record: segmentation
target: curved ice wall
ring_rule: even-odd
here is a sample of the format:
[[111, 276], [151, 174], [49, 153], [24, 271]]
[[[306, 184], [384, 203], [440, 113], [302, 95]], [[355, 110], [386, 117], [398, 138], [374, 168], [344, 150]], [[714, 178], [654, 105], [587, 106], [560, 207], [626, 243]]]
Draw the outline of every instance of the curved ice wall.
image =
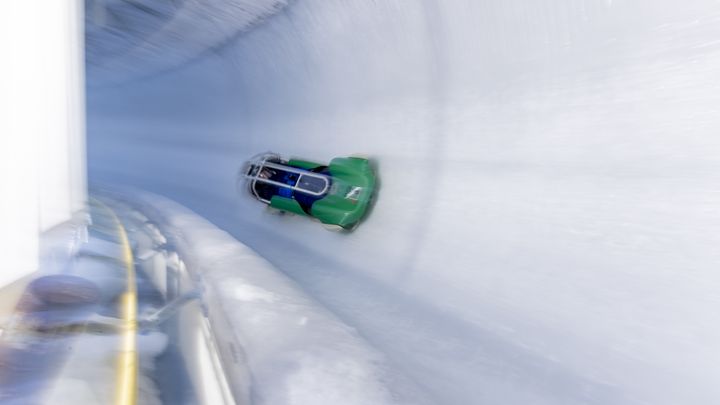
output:
[[[383, 351], [439, 404], [696, 404], [720, 402], [720, 327], [717, 322], [720, 252], [720, 138], [716, 135], [720, 120], [720, 5], [716, 1], [600, 0], [589, 1], [451, 0], [433, 1], [299, 0], [251, 31], [171, 72], [119, 86], [97, 85], [89, 89], [89, 160], [91, 180], [134, 184], [166, 195], [192, 208], [260, 252]], [[268, 216], [257, 202], [235, 191], [235, 171], [246, 157], [267, 150], [319, 160], [360, 152], [377, 159], [382, 186], [376, 207], [363, 225], [351, 235], [331, 233], [305, 218]]]
[[288, 5], [289, 0], [86, 0], [86, 34], [87, 74], [89, 82], [122, 83], [135, 78], [148, 76], [174, 68], [195, 58], [202, 54], [229, 42], [234, 38], [251, 29]]

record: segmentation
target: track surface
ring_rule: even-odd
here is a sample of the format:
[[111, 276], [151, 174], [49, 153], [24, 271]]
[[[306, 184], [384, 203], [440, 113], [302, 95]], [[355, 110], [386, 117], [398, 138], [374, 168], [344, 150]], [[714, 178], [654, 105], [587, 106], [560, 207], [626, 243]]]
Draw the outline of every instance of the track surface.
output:
[[[178, 70], [121, 86], [89, 88], [89, 163], [91, 180], [133, 184], [178, 200], [256, 249], [384, 352], [438, 404], [667, 404], [720, 402], [720, 331], [714, 309], [718, 303], [720, 246], [720, 139], [716, 135], [719, 124], [720, 6], [712, 1], [535, 1], [427, 1], [306, 0], [295, 3], [248, 34]], [[370, 154], [378, 164], [382, 185], [375, 209], [357, 231], [349, 235], [331, 233], [307, 219], [266, 215], [259, 203], [235, 192], [235, 172], [245, 158], [266, 150], [318, 160], [354, 153]]]

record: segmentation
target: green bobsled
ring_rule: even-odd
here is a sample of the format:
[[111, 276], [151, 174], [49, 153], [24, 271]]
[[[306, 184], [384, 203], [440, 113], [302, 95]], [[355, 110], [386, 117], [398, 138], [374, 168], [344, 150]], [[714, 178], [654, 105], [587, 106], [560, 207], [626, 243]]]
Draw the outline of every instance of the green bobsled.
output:
[[263, 154], [248, 162], [241, 173], [248, 181], [250, 192], [259, 200], [278, 210], [315, 218], [330, 228], [350, 230], [356, 227], [366, 214], [376, 191], [376, 176], [368, 159], [360, 157], [339, 157], [332, 159], [328, 165], [310, 161], [297, 159], [284, 160], [277, 154]]

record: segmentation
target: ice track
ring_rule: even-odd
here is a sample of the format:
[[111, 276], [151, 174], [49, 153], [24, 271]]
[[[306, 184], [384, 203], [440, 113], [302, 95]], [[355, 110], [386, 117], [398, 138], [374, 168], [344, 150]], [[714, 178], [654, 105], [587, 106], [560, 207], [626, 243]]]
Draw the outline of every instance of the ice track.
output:
[[[589, 1], [451, 0], [431, 1], [298, 0], [227, 44], [207, 50], [188, 64], [119, 85], [112, 83], [129, 72], [109, 69], [95, 73], [88, 94], [89, 167], [91, 181], [127, 184], [165, 195], [196, 211], [264, 256], [390, 358], [399, 371], [414, 380], [437, 404], [708, 404], [720, 402], [720, 327], [717, 322], [720, 252], [720, 147], [719, 128], [720, 6], [716, 1]], [[235, 192], [234, 176], [243, 159], [266, 150], [320, 160], [360, 152], [376, 159], [382, 184], [376, 205], [366, 222], [350, 235], [331, 233], [305, 218], [268, 216], [257, 202]]]

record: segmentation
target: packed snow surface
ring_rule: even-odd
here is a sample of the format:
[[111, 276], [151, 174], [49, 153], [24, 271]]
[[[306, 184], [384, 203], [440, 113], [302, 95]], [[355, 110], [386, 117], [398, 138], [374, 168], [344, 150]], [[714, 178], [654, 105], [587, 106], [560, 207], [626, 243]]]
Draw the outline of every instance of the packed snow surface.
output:
[[[720, 113], [720, 4], [711, 0], [600, 1], [440, 0], [432, 1], [302, 0], [292, 4], [251, 31], [175, 71], [119, 86], [103, 85], [101, 79], [88, 89], [90, 179], [138, 186], [176, 199], [257, 251], [384, 354], [437, 404], [720, 404], [720, 325], [717, 321], [720, 253]], [[261, 204], [235, 188], [235, 174], [245, 158], [267, 150], [321, 161], [358, 152], [375, 159], [381, 182], [377, 203], [364, 224], [351, 234], [330, 233], [308, 218], [267, 215]], [[269, 306], [277, 292], [242, 287], [232, 293]], [[113, 82], [113, 72], [108, 69], [105, 83]]]

